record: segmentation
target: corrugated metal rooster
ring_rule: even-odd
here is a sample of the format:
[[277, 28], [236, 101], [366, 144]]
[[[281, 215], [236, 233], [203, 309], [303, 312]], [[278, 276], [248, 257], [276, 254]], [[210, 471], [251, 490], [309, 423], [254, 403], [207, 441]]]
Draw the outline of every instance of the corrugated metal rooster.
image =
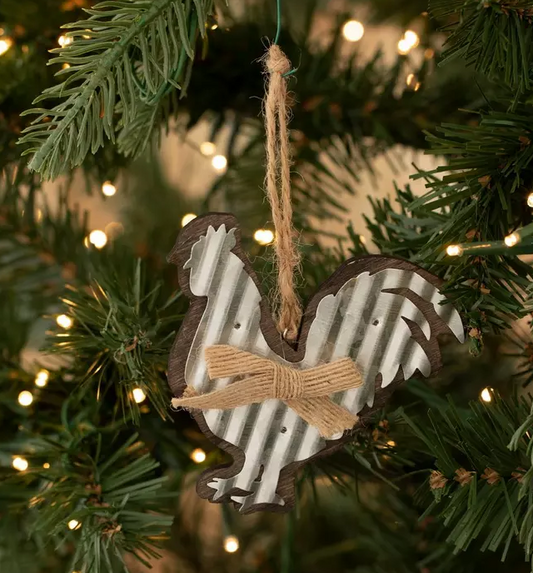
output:
[[[395, 384], [418, 373], [428, 376], [440, 367], [440, 353], [437, 338], [440, 334], [453, 334], [460, 342], [464, 340], [463, 326], [459, 314], [438, 290], [439, 279], [406, 261], [380, 256], [367, 256], [349, 260], [342, 265], [310, 301], [306, 309], [297, 343], [290, 346], [277, 332], [266, 300], [250, 264], [240, 245], [240, 234], [235, 217], [224, 214], [213, 214], [195, 219], [183, 229], [168, 259], [177, 265], [181, 288], [192, 302], [173, 347], [169, 363], [169, 383], [175, 395], [180, 398], [186, 390], [201, 395], [230, 385], [237, 377], [210, 379], [204, 351], [214, 345], [225, 344], [301, 371], [348, 356], [354, 361], [362, 377], [363, 384], [331, 396], [332, 401], [355, 415], [364, 415], [383, 404]], [[347, 437], [341, 433], [326, 439], [282, 400], [268, 399], [261, 402], [228, 409], [192, 410], [203, 432], [234, 459], [233, 464], [211, 468], [202, 474], [198, 484], [198, 494], [213, 501], [234, 500], [244, 513], [265, 509], [284, 511], [293, 505], [294, 497], [294, 472], [302, 465], [339, 447]]]

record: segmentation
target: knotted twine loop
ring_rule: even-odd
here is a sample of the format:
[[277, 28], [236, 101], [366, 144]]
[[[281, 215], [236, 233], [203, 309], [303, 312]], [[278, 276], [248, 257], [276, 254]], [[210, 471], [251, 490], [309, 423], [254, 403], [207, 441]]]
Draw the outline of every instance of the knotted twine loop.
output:
[[352, 428], [359, 418], [329, 398], [332, 394], [361, 386], [364, 382], [351, 358], [343, 358], [330, 363], [302, 370], [226, 345], [215, 345], [204, 349], [210, 379], [233, 377], [245, 377], [234, 381], [223, 388], [204, 394], [198, 395], [191, 386], [187, 387], [183, 396], [172, 400], [173, 408], [202, 409], [231, 409], [265, 401], [269, 399], [279, 399], [292, 409], [305, 421], [316, 428], [323, 437], [329, 438]]
[[300, 259], [293, 237], [290, 173], [291, 160], [287, 126], [288, 120], [287, 91], [287, 79], [283, 76], [291, 70], [290, 62], [277, 44], [272, 44], [264, 58], [265, 68], [268, 75], [266, 97], [264, 101], [264, 111], [266, 135], [266, 171], [265, 184], [267, 196], [270, 202], [276, 235], [275, 250], [278, 276], [275, 300], [279, 299], [279, 303], [275, 305], [278, 318], [278, 329], [288, 341], [292, 341], [297, 338], [302, 312], [301, 304], [295, 290], [295, 273], [299, 266]]

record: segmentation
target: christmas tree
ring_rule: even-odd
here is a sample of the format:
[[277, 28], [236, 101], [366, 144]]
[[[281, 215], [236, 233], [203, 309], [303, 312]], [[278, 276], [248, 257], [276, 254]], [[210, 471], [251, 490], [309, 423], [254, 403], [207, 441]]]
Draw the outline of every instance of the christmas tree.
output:
[[[532, 138], [533, 2], [517, 0], [441, 0], [316, 2], [174, 0], [1, 0], [0, 5], [0, 313], [2, 317], [0, 385], [0, 570], [12, 573], [109, 573], [125, 571], [244, 572], [352, 571], [359, 573], [529, 571], [533, 562], [533, 403], [528, 392], [533, 376], [533, 343], [527, 318], [532, 310], [533, 196]], [[441, 340], [443, 366], [436, 377], [407, 379], [385, 403], [363, 414], [351, 438], [329, 456], [312, 461], [296, 473], [295, 507], [288, 513], [247, 513], [229, 504], [212, 504], [196, 496], [195, 483], [201, 470], [228, 461], [228, 456], [207, 439], [187, 411], [173, 411], [167, 373], [170, 350], [190, 304], [167, 257], [181, 228], [208, 211], [232, 212], [240, 223], [243, 245], [266, 292], [274, 291], [276, 275], [273, 253], [277, 238], [265, 192], [265, 129], [261, 116], [265, 80], [259, 60], [274, 39], [295, 65], [285, 76], [289, 87], [292, 203], [301, 267], [296, 286], [304, 301], [347, 259], [373, 252], [410, 261], [443, 280], [441, 289], [461, 315], [468, 344], [461, 345], [450, 336]], [[398, 172], [409, 171], [411, 182], [401, 185], [380, 171], [385, 159]], [[390, 194], [360, 197], [364, 178]], [[114, 209], [113, 220], [102, 229], [93, 221]], [[422, 163], [404, 160], [412, 152], [433, 156]], [[177, 164], [180, 186], [168, 175]], [[366, 203], [364, 219], [353, 215]], [[378, 42], [366, 46], [373, 30]]]

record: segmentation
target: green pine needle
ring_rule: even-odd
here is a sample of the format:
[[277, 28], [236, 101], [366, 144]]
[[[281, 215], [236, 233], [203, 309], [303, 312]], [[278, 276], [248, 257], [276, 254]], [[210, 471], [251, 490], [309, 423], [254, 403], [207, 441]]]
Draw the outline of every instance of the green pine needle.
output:
[[[60, 103], [49, 109], [38, 106], [24, 113], [38, 115], [19, 142], [31, 145], [24, 153], [32, 153], [30, 168], [41, 173], [44, 179], [54, 178], [67, 169], [80, 165], [89, 152], [94, 153], [104, 145], [104, 136], [114, 142], [116, 133], [126, 129], [137, 120], [139, 111], [148, 107], [155, 113], [160, 102], [173, 89], [185, 90], [189, 76], [188, 68], [194, 55], [194, 46], [197, 33], [205, 33], [205, 19], [212, 9], [212, 0], [197, 0], [193, 3], [180, 0], [108, 0], [86, 10], [90, 17], [86, 20], [66, 25], [71, 44], [52, 51], [59, 54], [49, 64], [68, 64], [70, 68], [59, 71], [57, 75], [66, 78], [62, 83], [46, 89], [33, 103], [59, 99]], [[150, 133], [143, 132], [143, 141], [134, 149], [138, 152], [150, 142]]]

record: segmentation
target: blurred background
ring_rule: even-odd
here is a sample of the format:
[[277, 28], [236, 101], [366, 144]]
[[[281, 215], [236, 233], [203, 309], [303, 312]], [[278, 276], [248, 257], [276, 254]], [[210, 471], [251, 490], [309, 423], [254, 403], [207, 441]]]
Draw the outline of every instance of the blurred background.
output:
[[[64, 79], [97, 72], [109, 62], [108, 55], [74, 51], [106, 41], [112, 27], [83, 21], [113, 11], [173, 9], [174, 0], [96, 3], [90, 0], [0, 0], [0, 261], [1, 368], [0, 375], [0, 571], [12, 573], [98, 573], [155, 571], [159, 573], [246, 572], [446, 573], [529, 570], [531, 497], [519, 497], [518, 487], [531, 464], [527, 442], [511, 453], [506, 444], [529, 415], [529, 402], [522, 400], [531, 378], [532, 344], [522, 299], [519, 312], [498, 289], [527, 274], [525, 259], [489, 278], [480, 280], [469, 261], [459, 268], [443, 262], [443, 245], [424, 251], [449, 211], [449, 201], [430, 210], [408, 210], [416, 198], [433, 191], [435, 178], [446, 176], [449, 155], [462, 156], [452, 145], [435, 149], [428, 137], [444, 125], [477, 128], [482, 112], [516, 96], [459, 57], [444, 58], [446, 37], [459, 18], [462, 2], [438, 3], [430, 14], [426, 0], [295, 0], [282, 2], [280, 45], [297, 69], [290, 77], [292, 176], [295, 227], [303, 259], [298, 288], [304, 300], [349, 256], [380, 252], [414, 260], [458, 286], [469, 344], [444, 343], [442, 372], [429, 382], [408, 381], [385, 408], [378, 410], [344, 450], [305, 467], [297, 477], [298, 504], [290, 514], [240, 514], [235, 508], [200, 500], [194, 489], [200, 471], [227, 459], [201, 433], [187, 412], [170, 413], [166, 371], [168, 352], [188, 304], [177, 288], [176, 269], [165, 261], [181, 227], [209, 210], [234, 212], [242, 227], [244, 245], [267, 291], [274, 285], [272, 245], [276, 238], [264, 189], [264, 130], [261, 113], [264, 79], [260, 59], [277, 31], [275, 0], [232, 0], [228, 2], [179, 2], [190, 28], [200, 5], [207, 16], [188, 53], [188, 63], [172, 81], [147, 81], [143, 31], [138, 32], [126, 54], [129, 68], [113, 67], [118, 105], [103, 87], [88, 95], [71, 132], [62, 139], [46, 139], [71, 108], [61, 108], [61, 97], [82, 93], [86, 75], [62, 86]], [[530, 221], [530, 175], [515, 194], [520, 202], [507, 226]], [[445, 231], [457, 241], [485, 232], [485, 226], [471, 227]], [[185, 49], [186, 39], [162, 26], [173, 42], [153, 50]], [[121, 95], [130, 73], [140, 100], [134, 105]], [[521, 26], [529, 27], [532, 9], [519, 3]], [[501, 236], [504, 227], [494, 206], [489, 219]], [[481, 166], [468, 182], [487, 187]], [[150, 43], [164, 36], [156, 27], [146, 35]], [[516, 3], [488, 2], [504, 12]], [[114, 143], [101, 129], [110, 122]], [[523, 293], [528, 278], [515, 287]], [[48, 97], [32, 103], [45, 90]]]

